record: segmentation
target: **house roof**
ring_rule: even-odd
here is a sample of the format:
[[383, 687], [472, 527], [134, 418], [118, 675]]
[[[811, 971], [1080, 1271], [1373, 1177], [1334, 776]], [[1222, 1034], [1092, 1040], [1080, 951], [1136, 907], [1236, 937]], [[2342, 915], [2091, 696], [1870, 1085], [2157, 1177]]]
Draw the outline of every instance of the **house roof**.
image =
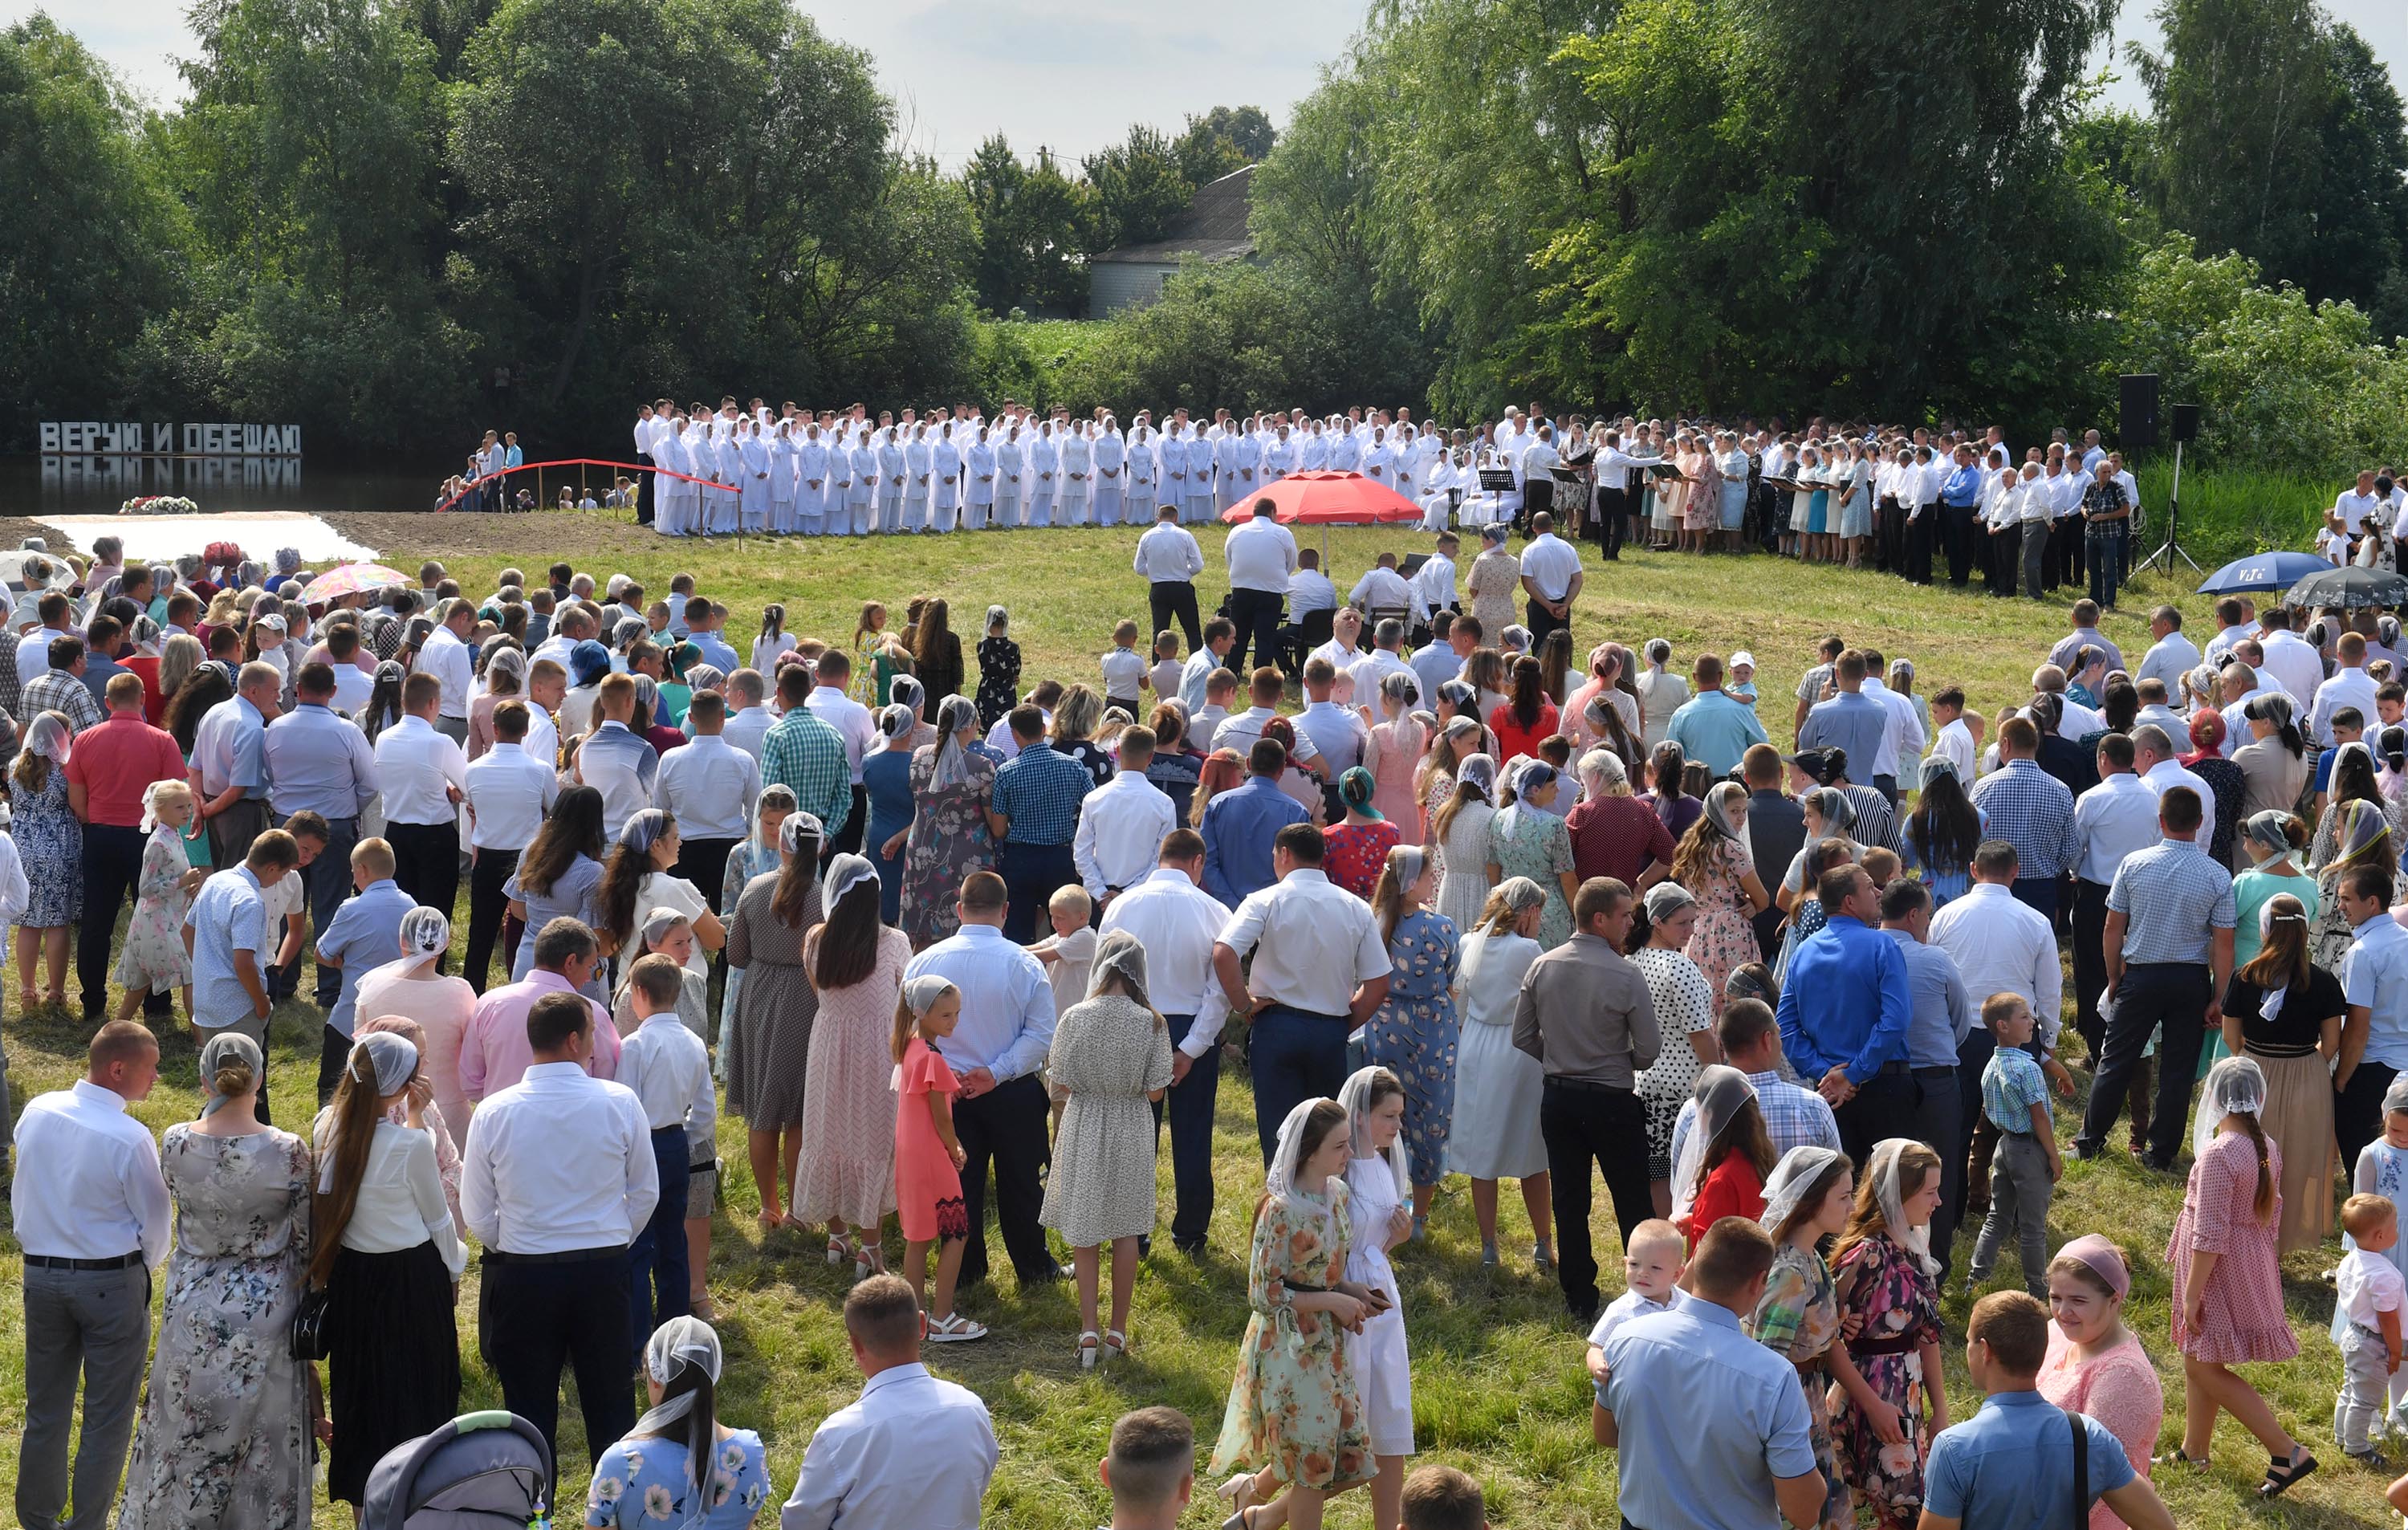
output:
[[1245, 257], [1255, 250], [1248, 230], [1251, 179], [1256, 166], [1248, 164], [1200, 188], [1186, 209], [1174, 220], [1161, 240], [1117, 247], [1090, 257], [1091, 262], [1111, 263], [1174, 264], [1190, 253], [1209, 262]]

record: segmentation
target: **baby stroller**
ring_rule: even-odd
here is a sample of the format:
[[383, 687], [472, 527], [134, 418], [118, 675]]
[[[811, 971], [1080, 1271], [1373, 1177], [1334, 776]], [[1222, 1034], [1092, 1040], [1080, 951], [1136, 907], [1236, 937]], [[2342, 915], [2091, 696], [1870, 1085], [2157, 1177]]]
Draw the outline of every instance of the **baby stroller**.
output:
[[523, 1530], [545, 1522], [552, 1479], [552, 1455], [541, 1433], [525, 1420], [503, 1409], [468, 1413], [419, 1438], [395, 1446], [379, 1461], [369, 1477], [359, 1530]]

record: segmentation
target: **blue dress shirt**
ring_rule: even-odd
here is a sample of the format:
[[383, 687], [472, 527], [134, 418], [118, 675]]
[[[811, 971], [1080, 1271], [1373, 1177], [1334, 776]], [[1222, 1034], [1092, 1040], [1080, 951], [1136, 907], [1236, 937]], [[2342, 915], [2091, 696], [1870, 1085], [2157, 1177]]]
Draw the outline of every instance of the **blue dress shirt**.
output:
[[322, 704], [304, 703], [265, 727], [262, 748], [271, 787], [271, 806], [280, 816], [312, 809], [334, 822], [357, 818], [380, 790], [373, 749], [361, 729]]
[[346, 1037], [352, 1036], [358, 981], [367, 970], [400, 959], [400, 922], [418, 904], [389, 878], [377, 880], [340, 904], [316, 943], [318, 955], [341, 961], [339, 998], [326, 1019], [329, 1026]]
[[1037, 1071], [1048, 1058], [1056, 1019], [1054, 994], [1045, 971], [1035, 958], [992, 925], [965, 923], [954, 936], [930, 946], [909, 962], [906, 979], [933, 974], [951, 981], [963, 996], [954, 1032], [937, 1042], [937, 1049], [957, 1075], [983, 1067], [1000, 1083]]
[[1920, 1068], [1956, 1065], [1960, 1047], [1977, 1017], [1954, 958], [1943, 949], [1916, 940], [1905, 930], [1885, 930], [1899, 949], [1906, 966], [1911, 1006], [1908, 1032], [1908, 1058], [1912, 1066]]
[[2130, 1481], [2135, 1475], [2121, 1443], [2098, 1421], [2078, 1413], [2070, 1415], [2031, 1390], [1989, 1394], [1974, 1416], [1940, 1433], [1932, 1441], [1926, 1468], [1925, 1508], [1936, 1516], [1959, 1521], [1963, 1530], [1995, 1530], [2071, 1523], [2073, 1478], [2071, 1428], [2079, 1424], [2088, 1435], [2086, 1471], [2091, 1502]]
[[1251, 776], [1242, 786], [1217, 794], [1207, 807], [1201, 828], [1207, 850], [1202, 886], [1208, 894], [1231, 908], [1278, 879], [1272, 868], [1273, 837], [1282, 827], [1309, 819], [1308, 810], [1282, 790], [1272, 778]]
[[1905, 961], [1889, 936], [1849, 916], [1840, 915], [1797, 949], [1781, 996], [1778, 1017], [1784, 1050], [1803, 1080], [1814, 1080], [1838, 1065], [1852, 1083], [1862, 1085], [1886, 1064], [1906, 1060], [1912, 1001]]
[[1781, 1523], [1773, 1482], [1815, 1472], [1810, 1420], [1796, 1371], [1785, 1359], [1748, 1337], [1730, 1309], [1676, 1292], [1671, 1311], [1643, 1315], [1624, 1324], [1607, 1343], [1604, 1406], [1613, 1414], [1619, 1436], [1619, 1507], [1626, 1523], [1656, 1530], [1765, 1530]]

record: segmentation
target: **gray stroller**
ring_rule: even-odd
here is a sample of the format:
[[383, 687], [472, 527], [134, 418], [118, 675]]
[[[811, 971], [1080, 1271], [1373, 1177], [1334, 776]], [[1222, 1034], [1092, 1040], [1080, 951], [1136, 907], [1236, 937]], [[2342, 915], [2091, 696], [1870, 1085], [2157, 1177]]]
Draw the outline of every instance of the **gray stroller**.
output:
[[531, 1423], [504, 1409], [468, 1413], [421, 1437], [396, 1446], [377, 1462], [368, 1480], [359, 1530], [523, 1530], [546, 1519], [552, 1482], [552, 1457], [545, 1439]]

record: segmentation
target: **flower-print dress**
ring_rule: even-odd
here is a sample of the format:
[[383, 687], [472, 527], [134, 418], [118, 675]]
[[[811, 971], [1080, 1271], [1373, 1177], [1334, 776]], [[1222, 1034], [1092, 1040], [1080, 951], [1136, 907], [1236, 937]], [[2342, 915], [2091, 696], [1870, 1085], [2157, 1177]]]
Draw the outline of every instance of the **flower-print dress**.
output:
[[953, 907], [962, 882], [973, 872], [991, 868], [996, 853], [984, 817], [996, 768], [981, 754], [966, 753], [968, 776], [960, 784], [940, 793], [933, 789], [935, 745], [913, 751], [910, 780], [916, 810], [904, 854], [902, 925], [915, 951], [955, 934], [959, 922]]
[[189, 866], [178, 832], [169, 827], [155, 831], [146, 841], [136, 888], [136, 902], [113, 977], [130, 991], [164, 992], [192, 983], [192, 963], [180, 937], [189, 898], [179, 885]]
[[[1550, 813], [1524, 808], [1501, 810], [1490, 822], [1489, 857], [1498, 865], [1499, 881], [1521, 875], [1536, 882], [1546, 894], [1538, 938], [1542, 951], [1551, 951], [1563, 944], [1572, 933], [1572, 914], [1562, 889], [1563, 876], [1575, 870], [1566, 821]], [[1511, 836], [1504, 830], [1509, 815], [1514, 822]]]
[[1645, 979], [1663, 1044], [1655, 1064], [1640, 1075], [1636, 1092], [1645, 1108], [1650, 1179], [1669, 1180], [1671, 1174], [1670, 1143], [1680, 1111], [1692, 1094], [1701, 1066], [1695, 1049], [1685, 1039], [1691, 1034], [1712, 1030], [1719, 1012], [1714, 994], [1697, 965], [1684, 952], [1650, 946], [1631, 954], [1630, 960]]
[[1452, 992], [1460, 964], [1457, 927], [1447, 917], [1418, 908], [1400, 918], [1391, 941], [1392, 977], [1387, 996], [1367, 1024], [1364, 1037], [1369, 1063], [1393, 1071], [1406, 1088], [1403, 1135], [1414, 1184], [1434, 1185], [1442, 1180], [1454, 1107], [1460, 1024]]
[[1337, 1177], [1326, 1182], [1326, 1201], [1299, 1193], [1269, 1199], [1254, 1223], [1246, 1299], [1251, 1309], [1219, 1438], [1209, 1469], [1215, 1477], [1246, 1466], [1269, 1468], [1280, 1481], [1328, 1492], [1371, 1480], [1377, 1474], [1361, 1404], [1351, 1336], [1327, 1313], [1297, 1313], [1291, 1304], [1289, 1282], [1316, 1291], [1329, 1290], [1341, 1277], [1346, 1248], [1353, 1241], [1348, 1187]]
[[989, 636], [982, 639], [975, 650], [981, 672], [975, 700], [982, 728], [991, 729], [1018, 703], [1018, 683], [1023, 665], [1019, 645], [1010, 638]]
[[308, 1415], [304, 1366], [291, 1356], [289, 1330], [301, 1295], [309, 1249], [312, 1176], [309, 1150], [298, 1137], [276, 1129], [230, 1138], [208, 1136], [181, 1122], [167, 1129], [161, 1147], [161, 1167], [178, 1210], [157, 1345], [116, 1524], [126, 1530], [180, 1530], [202, 1523], [226, 1530], [304, 1530], [311, 1523], [312, 1493], [305, 1439]]
[[[684, 1530], [741, 1530], [754, 1522], [767, 1500], [769, 1485], [763, 1443], [751, 1430], [723, 1430], [703, 1491], [709, 1501], [697, 1510], [688, 1501], [695, 1491], [684, 1439], [661, 1435], [624, 1438], [610, 1445], [597, 1460], [590, 1483], [584, 1523], [593, 1530], [622, 1526], [636, 1530], [655, 1525]], [[683, 1421], [671, 1427], [682, 1430]]]
[[1785, 1243], [1777, 1247], [1765, 1292], [1746, 1327], [1751, 1336], [1796, 1366], [1810, 1421], [1810, 1437], [1815, 1463], [1827, 1481], [1827, 1498], [1815, 1530], [1854, 1530], [1851, 1490], [1835, 1466], [1832, 1426], [1826, 1397], [1831, 1382], [1828, 1357], [1839, 1336], [1840, 1316], [1834, 1280], [1825, 1261], [1813, 1251], [1800, 1251]]
[[1731, 839], [1720, 844], [1699, 879], [1700, 884], [1688, 889], [1698, 901], [1699, 913], [1684, 952], [1704, 976], [1711, 993], [1718, 1003], [1729, 976], [1738, 966], [1763, 959], [1742, 882], [1754, 869], [1750, 852], [1742, 840]]
[[1327, 879], [1369, 902], [1391, 850], [1399, 842], [1399, 829], [1394, 822], [1377, 821], [1364, 824], [1338, 824], [1325, 832], [1324, 870]]
[[1858, 1337], [1846, 1342], [1850, 1358], [1871, 1391], [1899, 1410], [1905, 1444], [1885, 1445], [1852, 1397], [1843, 1402], [1833, 1422], [1835, 1457], [1842, 1478], [1866, 1500], [1880, 1525], [1909, 1530], [1919, 1521], [1929, 1440], [1924, 1423], [1928, 1394], [1919, 1348], [1942, 1340], [1937, 1290], [1914, 1253], [1877, 1231], [1842, 1255], [1840, 1274], [1853, 1277], [1842, 1303], [1842, 1318], [1854, 1311], [1864, 1319]]
[[13, 816], [11, 830], [29, 885], [30, 902], [19, 924], [25, 928], [52, 928], [71, 924], [80, 917], [82, 906], [82, 828], [69, 806], [65, 770], [52, 764], [41, 791], [32, 792], [11, 781], [9, 793]]

